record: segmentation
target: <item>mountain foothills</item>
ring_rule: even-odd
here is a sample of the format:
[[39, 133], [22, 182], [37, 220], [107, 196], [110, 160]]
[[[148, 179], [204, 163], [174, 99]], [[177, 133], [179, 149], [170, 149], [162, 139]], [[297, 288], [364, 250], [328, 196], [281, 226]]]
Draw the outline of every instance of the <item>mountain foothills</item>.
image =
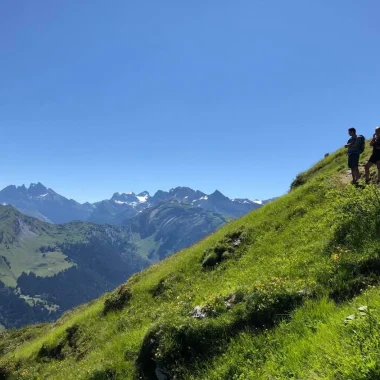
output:
[[22, 214], [11, 206], [0, 206], [0, 324], [6, 327], [16, 327], [27, 323], [51, 320], [61, 315], [63, 311], [101, 295], [104, 291], [113, 289], [132, 274], [148, 265], [149, 261], [137, 253], [127, 234], [118, 227], [108, 225], [104, 226], [82, 222], [73, 222], [63, 225], [53, 225]]
[[0, 191], [0, 204], [8, 204], [12, 205], [24, 213], [44, 221], [55, 223], [64, 223], [76, 220], [93, 222], [101, 224], [109, 224], [122, 225], [127, 218], [134, 216], [146, 208], [155, 207], [160, 203], [176, 199], [182, 203], [187, 204], [217, 213], [221, 213], [231, 217], [238, 217], [260, 206], [264, 202], [245, 199], [230, 199], [216, 190], [212, 195], [207, 195], [200, 191], [185, 187], [178, 187], [167, 192], [159, 190], [151, 197], [147, 191], [138, 194], [130, 193], [115, 193], [109, 200], [105, 200], [91, 204], [87, 203], [81, 204], [73, 200], [68, 199], [58, 194], [50, 188], [46, 188], [42, 183], [31, 184], [28, 189], [25, 185], [19, 186], [11, 185]]
[[[346, 170], [346, 157], [343, 149], [325, 158], [295, 179], [288, 194], [220, 228], [216, 233], [136, 274], [115, 290], [67, 313], [54, 323], [37, 325], [6, 331], [0, 335], [0, 375], [2, 379], [187, 379], [380, 379], [380, 296], [379, 290], [380, 270], [379, 229], [380, 189], [373, 184], [355, 187], [350, 185]], [[128, 226], [132, 235], [138, 226], [143, 226], [139, 233], [143, 240], [157, 233], [158, 222], [151, 229], [143, 227], [150, 216], [141, 213], [141, 217]], [[34, 220], [35, 226], [19, 228], [19, 241], [34, 233], [46, 234], [47, 227], [65, 229], [70, 227], [51, 226]], [[61, 240], [55, 238], [54, 253], [71, 257]], [[95, 235], [102, 236], [111, 244], [110, 231], [99, 230]], [[3, 244], [13, 239], [10, 227]], [[88, 235], [94, 224], [82, 228]], [[61, 265], [74, 265], [69, 259]], [[16, 213], [13, 209], [7, 208], [6, 213]], [[368, 148], [362, 159], [368, 158]]]
[[0, 206], [0, 300], [0, 324], [6, 327], [19, 327], [25, 324], [57, 319], [62, 312], [79, 304], [97, 297], [101, 294], [114, 288], [136, 272], [156, 261], [194, 243], [217, 229], [229, 220], [225, 216], [189, 205], [184, 205], [175, 199], [144, 210], [136, 216], [127, 220], [123, 226], [101, 225], [78, 221], [60, 225], [56, 225], [23, 215], [11, 206]]
[[[66, 310], [94, 298], [124, 282], [133, 273], [190, 245], [210, 234], [233, 218], [261, 205], [260, 201], [231, 200], [217, 191], [209, 196], [189, 188], [179, 187], [168, 192], [158, 191], [152, 198], [147, 191], [139, 194], [115, 193], [111, 199], [91, 204], [81, 204], [67, 199], [39, 183], [27, 187], [8, 186], [0, 192], [0, 202], [7, 206], [0, 206], [1, 225], [0, 232], [0, 328], [18, 327], [30, 323], [54, 320]], [[28, 218], [9, 205], [40, 220]], [[67, 224], [54, 225], [63, 222]]]

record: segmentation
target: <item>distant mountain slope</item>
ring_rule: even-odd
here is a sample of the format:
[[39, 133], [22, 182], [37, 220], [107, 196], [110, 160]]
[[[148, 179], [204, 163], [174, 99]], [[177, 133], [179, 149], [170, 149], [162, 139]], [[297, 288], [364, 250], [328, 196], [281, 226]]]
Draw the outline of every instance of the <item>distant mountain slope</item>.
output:
[[223, 215], [212, 212], [195, 207], [189, 204], [185, 204], [173, 198], [171, 201], [162, 202], [156, 206], [144, 210], [134, 217], [126, 220], [124, 226], [132, 233], [133, 241], [138, 248], [138, 252], [142, 255], [147, 255], [149, 259], [155, 261], [160, 260], [179, 250], [189, 246], [213, 232], [224, 224], [230, 219]]
[[69, 200], [41, 184], [42, 183], [32, 184], [27, 188], [23, 185], [18, 187], [11, 185], [0, 191], [0, 204], [10, 204], [24, 213], [44, 221], [55, 223], [65, 223], [76, 220], [93, 222], [100, 224], [107, 224], [121, 225], [126, 218], [133, 217], [146, 208], [154, 207], [163, 202], [167, 202], [174, 199], [184, 204], [188, 204], [235, 218], [261, 206], [263, 202], [244, 199], [230, 199], [218, 191], [210, 195], [187, 187], [177, 187], [167, 192], [159, 190], [152, 196], [146, 191], [138, 194], [130, 193], [116, 193], [108, 200], [103, 200], [98, 202], [81, 204], [73, 200]]
[[32, 184], [27, 188], [23, 185], [18, 187], [11, 185], [0, 191], [0, 204], [8, 204], [12, 205], [24, 213], [28, 215], [36, 217], [44, 221], [55, 223], [64, 223], [75, 220], [87, 220], [91, 214], [93, 209], [89, 203], [81, 204], [73, 200], [70, 200], [58, 194], [51, 189], [47, 188], [40, 183]]

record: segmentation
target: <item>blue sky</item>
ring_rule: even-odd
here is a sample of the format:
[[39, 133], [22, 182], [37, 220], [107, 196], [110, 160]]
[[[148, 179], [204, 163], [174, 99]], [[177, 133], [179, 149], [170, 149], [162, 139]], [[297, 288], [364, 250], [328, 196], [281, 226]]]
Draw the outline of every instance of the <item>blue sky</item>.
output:
[[267, 198], [285, 193], [295, 175], [347, 141], [347, 126], [353, 125], [368, 138], [380, 120], [380, 26], [378, 19], [380, 4], [377, 0], [314, 0], [275, 0], [116, 1], [22, 1], [2, 0], [0, 4], [0, 187], [40, 181], [65, 196], [81, 201], [94, 201], [110, 197], [115, 191], [167, 190], [176, 186], [188, 186], [208, 193], [218, 189], [230, 197]]

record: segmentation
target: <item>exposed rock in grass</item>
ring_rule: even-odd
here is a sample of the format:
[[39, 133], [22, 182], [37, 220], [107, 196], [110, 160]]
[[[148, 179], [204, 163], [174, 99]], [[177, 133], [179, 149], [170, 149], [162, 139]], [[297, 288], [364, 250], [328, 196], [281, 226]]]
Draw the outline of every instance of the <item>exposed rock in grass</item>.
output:
[[207, 317], [207, 314], [205, 310], [200, 306], [197, 306], [188, 314], [194, 318], [198, 319], [202, 319]]
[[347, 316], [344, 321], [344, 323], [345, 325], [352, 321], [356, 319], [356, 318], [355, 314], [350, 314], [352, 315]]
[[237, 292], [232, 294], [225, 298], [225, 305], [227, 310], [229, 310], [235, 305], [240, 302], [242, 302], [244, 298], [244, 294], [241, 292]]
[[131, 290], [125, 285], [126, 284], [122, 285], [115, 291], [108, 296], [104, 302], [103, 314], [105, 315], [108, 313], [112, 311], [116, 311], [121, 310], [127, 305], [132, 296]]

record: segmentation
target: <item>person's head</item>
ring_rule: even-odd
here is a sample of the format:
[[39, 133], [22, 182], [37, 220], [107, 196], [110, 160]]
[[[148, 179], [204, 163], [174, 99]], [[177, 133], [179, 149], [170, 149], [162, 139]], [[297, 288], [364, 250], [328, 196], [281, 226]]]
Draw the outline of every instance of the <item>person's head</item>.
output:
[[377, 126], [375, 130], [376, 137], [377, 136], [379, 136], [380, 138], [380, 126]]
[[356, 134], [356, 129], [352, 127], [348, 129], [348, 132], [350, 136], [355, 136]]

